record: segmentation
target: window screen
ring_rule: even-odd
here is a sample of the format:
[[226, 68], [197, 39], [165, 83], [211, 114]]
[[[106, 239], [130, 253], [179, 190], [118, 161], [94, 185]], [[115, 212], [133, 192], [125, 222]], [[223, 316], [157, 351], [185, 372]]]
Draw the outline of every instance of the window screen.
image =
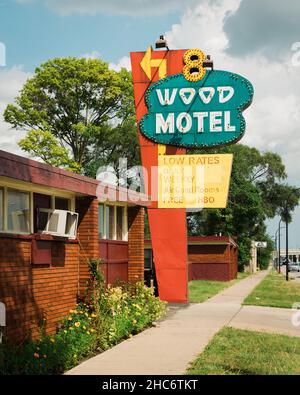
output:
[[29, 197], [29, 193], [15, 190], [8, 189], [7, 194], [7, 211], [8, 231], [15, 232], [15, 233], [19, 232], [23, 232], [28, 233], [30, 230], [30, 212]]

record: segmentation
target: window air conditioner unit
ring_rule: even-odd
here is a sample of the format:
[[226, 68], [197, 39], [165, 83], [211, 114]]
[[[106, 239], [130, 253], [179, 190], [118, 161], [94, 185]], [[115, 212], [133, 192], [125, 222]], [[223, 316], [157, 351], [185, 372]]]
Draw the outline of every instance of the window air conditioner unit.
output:
[[76, 238], [78, 221], [78, 213], [73, 212], [65, 210], [51, 209], [45, 209], [41, 208], [38, 212], [37, 221], [37, 228], [39, 233], [47, 234], [75, 239]]

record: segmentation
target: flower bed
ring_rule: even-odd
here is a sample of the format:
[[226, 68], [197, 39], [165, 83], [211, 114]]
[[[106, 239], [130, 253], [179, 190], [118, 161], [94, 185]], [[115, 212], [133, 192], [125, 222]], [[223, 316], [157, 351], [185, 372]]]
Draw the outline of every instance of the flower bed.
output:
[[29, 340], [19, 346], [4, 343], [0, 348], [0, 374], [59, 374], [75, 366], [82, 360], [110, 348], [121, 340], [132, 336], [150, 325], [154, 321], [162, 317], [165, 311], [165, 304], [155, 297], [152, 288], [145, 287], [143, 283], [127, 284], [114, 287], [105, 287], [101, 276], [96, 278], [96, 285], [93, 290], [91, 302], [78, 304], [74, 310], [70, 310], [69, 315], [63, 319], [55, 335], [51, 336], [44, 335], [42, 329], [40, 339], [36, 340]]

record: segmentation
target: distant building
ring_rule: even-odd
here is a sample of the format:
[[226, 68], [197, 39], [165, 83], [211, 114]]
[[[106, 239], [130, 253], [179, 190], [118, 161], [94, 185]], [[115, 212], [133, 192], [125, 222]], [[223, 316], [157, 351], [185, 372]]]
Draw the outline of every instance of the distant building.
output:
[[[289, 258], [292, 262], [296, 262], [299, 263], [300, 261], [300, 248], [289, 248], [288, 252]], [[281, 248], [283, 249], [280, 249], [280, 253], [281, 261], [283, 261], [286, 257], [286, 252], [285, 248]], [[276, 251], [273, 251], [273, 260], [277, 262], [278, 258], [278, 250], [274, 250]]]

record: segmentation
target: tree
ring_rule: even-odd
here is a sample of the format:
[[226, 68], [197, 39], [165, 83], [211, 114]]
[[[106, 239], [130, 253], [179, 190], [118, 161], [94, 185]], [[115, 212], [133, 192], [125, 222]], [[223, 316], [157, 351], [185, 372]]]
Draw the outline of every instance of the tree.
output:
[[121, 153], [133, 161], [139, 160], [139, 153], [134, 114], [134, 108], [131, 73], [124, 69], [119, 72], [110, 70], [107, 63], [98, 59], [56, 58], [48, 61], [36, 69], [34, 76], [27, 81], [13, 104], [8, 105], [4, 113], [4, 119], [15, 128], [28, 130], [27, 136], [20, 141], [20, 146], [33, 157], [41, 158], [47, 163], [82, 171], [91, 175], [95, 174], [94, 167], [99, 164], [105, 164], [115, 159]]
[[[208, 235], [221, 233], [238, 237], [239, 251], [239, 265], [241, 270], [249, 262], [250, 254], [251, 240], [270, 241], [266, 231], [265, 220], [276, 215], [283, 215], [286, 200], [288, 199], [289, 212], [298, 204], [300, 192], [293, 187], [283, 182], [286, 178], [285, 168], [279, 155], [271, 152], [261, 153], [256, 149], [240, 144], [220, 149], [217, 153], [233, 153], [234, 157], [227, 209], [204, 210], [199, 213], [188, 216], [188, 230], [190, 234], [199, 234]], [[260, 253], [263, 264], [270, 259], [270, 247], [265, 251]]]

